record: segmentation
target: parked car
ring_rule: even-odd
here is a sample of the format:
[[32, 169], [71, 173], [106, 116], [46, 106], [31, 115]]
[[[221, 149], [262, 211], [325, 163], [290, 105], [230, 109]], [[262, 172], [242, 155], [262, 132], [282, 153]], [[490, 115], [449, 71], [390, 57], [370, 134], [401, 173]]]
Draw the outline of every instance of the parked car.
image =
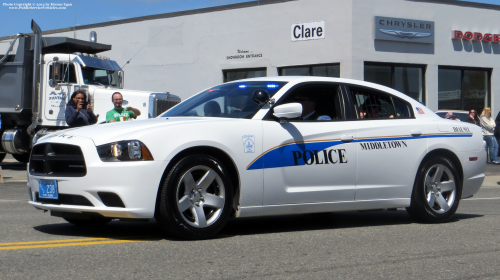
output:
[[469, 115], [469, 113], [468, 111], [460, 110], [451, 110], [441, 109], [434, 112], [439, 116], [443, 118], [446, 118], [446, 114], [449, 112], [450, 112], [460, 120], [460, 121], [465, 122], [467, 119]]
[[363, 210], [405, 207], [412, 217], [423, 222], [445, 222], [455, 213], [461, 199], [470, 197], [478, 191], [483, 181], [486, 161], [481, 128], [465, 122], [452, 123], [441, 119], [431, 110], [400, 92], [380, 85], [355, 80], [317, 77], [268, 77], [234, 81], [209, 88], [193, 96], [154, 119], [97, 125], [57, 132], [41, 138], [33, 148], [28, 171], [29, 204], [76, 225], [100, 225], [115, 219], [142, 220], [155, 218], [164, 231], [171, 235], [187, 239], [200, 239], [212, 237], [221, 229], [229, 218], [354, 210]]

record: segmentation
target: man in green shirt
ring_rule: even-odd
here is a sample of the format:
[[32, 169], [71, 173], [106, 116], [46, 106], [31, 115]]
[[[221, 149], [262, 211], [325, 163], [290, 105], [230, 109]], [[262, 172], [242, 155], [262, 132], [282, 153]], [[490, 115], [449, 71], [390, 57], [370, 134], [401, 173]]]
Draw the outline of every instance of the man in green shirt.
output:
[[112, 101], [114, 105], [114, 109], [111, 110], [106, 113], [106, 122], [111, 122], [128, 121], [132, 119], [136, 119], [137, 117], [141, 115], [141, 113], [138, 109], [128, 106], [130, 107], [123, 108], [122, 105], [123, 101], [123, 97], [121, 93], [120, 92], [116, 92], [112, 94]]

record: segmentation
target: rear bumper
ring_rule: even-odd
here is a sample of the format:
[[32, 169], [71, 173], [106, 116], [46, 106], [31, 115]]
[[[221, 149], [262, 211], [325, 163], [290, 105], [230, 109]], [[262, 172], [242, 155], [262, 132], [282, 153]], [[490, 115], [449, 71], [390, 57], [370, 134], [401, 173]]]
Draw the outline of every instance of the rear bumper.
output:
[[[482, 185], [485, 178], [486, 160], [486, 152], [483, 148], [481, 151], [473, 152], [465, 152], [460, 154], [463, 167], [464, 175], [463, 183], [462, 198], [467, 198], [472, 196], [477, 193]], [[470, 161], [470, 157], [478, 157], [477, 161]]]

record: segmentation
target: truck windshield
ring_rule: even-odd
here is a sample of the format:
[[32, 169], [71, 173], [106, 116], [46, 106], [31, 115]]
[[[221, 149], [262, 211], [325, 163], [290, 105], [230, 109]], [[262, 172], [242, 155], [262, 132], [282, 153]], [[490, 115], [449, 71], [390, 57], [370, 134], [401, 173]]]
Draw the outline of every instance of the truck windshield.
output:
[[257, 90], [265, 90], [271, 97], [284, 86], [288, 82], [258, 81], [245, 82], [234, 82], [220, 85], [204, 91], [181, 103], [164, 113], [159, 117], [189, 116], [210, 117], [237, 118], [244, 118], [249, 119], [253, 117], [257, 111], [261, 109], [264, 105], [260, 105], [255, 102], [252, 97], [253, 92]]
[[89, 67], [82, 67], [82, 73], [85, 84], [95, 84], [100, 85], [117, 87], [119, 83], [118, 71], [106, 70], [97, 68]]

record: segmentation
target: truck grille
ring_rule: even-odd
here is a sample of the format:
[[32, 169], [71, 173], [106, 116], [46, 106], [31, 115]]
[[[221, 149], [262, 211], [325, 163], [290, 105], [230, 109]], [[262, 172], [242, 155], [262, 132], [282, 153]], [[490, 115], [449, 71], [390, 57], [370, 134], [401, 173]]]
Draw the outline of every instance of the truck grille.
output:
[[166, 100], [160, 99], [155, 99], [154, 104], [154, 117], [155, 117], [166, 111], [180, 102], [177, 101]]
[[33, 147], [29, 165], [29, 173], [33, 175], [43, 175], [69, 177], [82, 177], [86, 175], [86, 166], [82, 151], [79, 146], [51, 143], [43, 143]]

